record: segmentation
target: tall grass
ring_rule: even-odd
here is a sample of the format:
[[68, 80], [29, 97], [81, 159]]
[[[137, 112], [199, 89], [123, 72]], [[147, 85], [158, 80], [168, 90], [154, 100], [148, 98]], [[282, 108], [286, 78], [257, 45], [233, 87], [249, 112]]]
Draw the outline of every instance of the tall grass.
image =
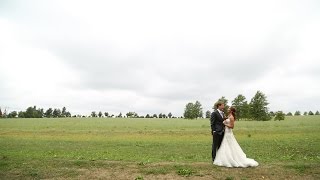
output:
[[[32, 169], [51, 168], [62, 165], [79, 166], [90, 164], [90, 161], [114, 161], [144, 163], [157, 162], [173, 162], [182, 163], [205, 162], [211, 163], [211, 146], [212, 140], [208, 119], [193, 120], [177, 119], [137, 119], [85, 118], [45, 119], [0, 119], [0, 171], [5, 172], [15, 169], [32, 173]], [[299, 163], [307, 164], [320, 163], [320, 116], [301, 116], [299, 117], [288, 117], [283, 121], [267, 121], [263, 122], [251, 121], [237, 121], [235, 125], [234, 134], [247, 156], [253, 158], [262, 164], [275, 163]]]

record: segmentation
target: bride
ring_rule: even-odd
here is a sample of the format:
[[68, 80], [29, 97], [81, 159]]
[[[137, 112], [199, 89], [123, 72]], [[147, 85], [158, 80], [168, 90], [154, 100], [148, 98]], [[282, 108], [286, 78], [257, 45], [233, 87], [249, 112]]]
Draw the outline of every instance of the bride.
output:
[[258, 162], [252, 159], [246, 157], [246, 154], [244, 153], [234, 137], [232, 129], [234, 128], [234, 122], [236, 119], [235, 113], [236, 111], [234, 107], [230, 107], [228, 111], [229, 111], [229, 118], [224, 121], [223, 122], [225, 126], [225, 133], [220, 148], [218, 149], [216, 157], [213, 163], [214, 164], [219, 166], [232, 167], [249, 167], [258, 166]]

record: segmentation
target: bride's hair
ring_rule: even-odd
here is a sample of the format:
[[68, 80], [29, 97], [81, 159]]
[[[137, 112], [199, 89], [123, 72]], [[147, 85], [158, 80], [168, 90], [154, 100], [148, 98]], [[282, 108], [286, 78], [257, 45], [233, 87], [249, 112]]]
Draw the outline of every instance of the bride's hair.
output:
[[230, 107], [230, 111], [232, 115], [234, 118], [235, 121], [236, 119], [236, 114], [235, 116], [236, 111], [235, 107], [231, 106], [233, 107]]

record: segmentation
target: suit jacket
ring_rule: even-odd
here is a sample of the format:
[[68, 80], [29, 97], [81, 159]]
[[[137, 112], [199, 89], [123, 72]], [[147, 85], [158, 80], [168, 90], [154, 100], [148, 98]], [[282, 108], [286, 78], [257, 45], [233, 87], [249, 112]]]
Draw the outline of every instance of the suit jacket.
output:
[[212, 112], [210, 120], [212, 133], [213, 135], [214, 131], [219, 134], [222, 135], [224, 133], [224, 129], [225, 125], [223, 123], [224, 119], [223, 118], [218, 111], [219, 110], [214, 110], [216, 111]]

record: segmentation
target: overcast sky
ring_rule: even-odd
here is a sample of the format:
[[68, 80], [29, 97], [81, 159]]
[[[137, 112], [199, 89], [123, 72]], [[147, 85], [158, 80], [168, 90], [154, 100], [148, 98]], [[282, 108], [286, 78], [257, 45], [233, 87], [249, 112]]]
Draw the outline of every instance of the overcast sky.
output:
[[55, 0], [0, 0], [0, 107], [11, 110], [23, 110], [29, 106], [36, 105], [44, 108], [65, 106], [73, 113], [89, 114], [92, 110], [115, 113], [133, 111], [143, 115], [147, 113], [172, 113], [177, 116], [181, 116], [186, 104], [198, 100], [202, 103], [204, 110], [210, 110], [215, 101], [223, 95], [231, 102], [238, 94], [244, 94], [249, 102], [258, 89], [267, 95], [270, 110], [297, 111], [320, 111], [320, 2], [304, 0], [232, 1], [191, 1], [183, 0], [139, 1]]

